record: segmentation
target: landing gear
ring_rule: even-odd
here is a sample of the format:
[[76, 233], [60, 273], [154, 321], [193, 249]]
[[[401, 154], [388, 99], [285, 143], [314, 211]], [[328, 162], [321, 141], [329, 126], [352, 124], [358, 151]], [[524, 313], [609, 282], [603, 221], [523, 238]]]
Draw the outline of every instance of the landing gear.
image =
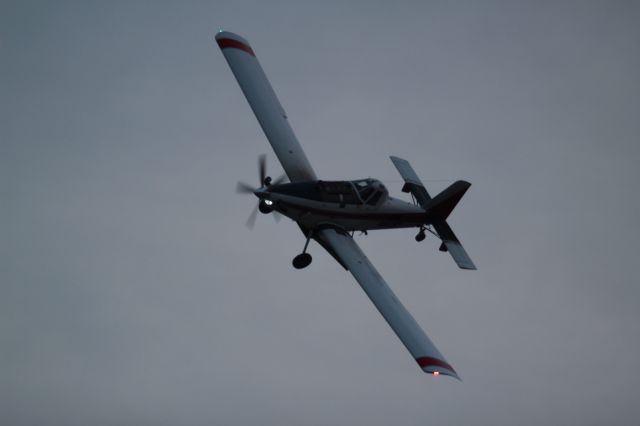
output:
[[302, 269], [308, 266], [312, 261], [312, 256], [306, 252], [310, 239], [312, 235], [312, 232], [309, 232], [303, 250], [303, 252], [295, 257], [292, 262], [294, 268], [298, 269]]
[[292, 262], [294, 268], [298, 269], [302, 269], [308, 266], [312, 261], [312, 257], [310, 254], [306, 253], [301, 253], [294, 258]]
[[424, 227], [421, 227], [419, 233], [415, 236], [415, 240], [418, 242], [420, 242], [424, 240], [426, 238], [425, 229]]

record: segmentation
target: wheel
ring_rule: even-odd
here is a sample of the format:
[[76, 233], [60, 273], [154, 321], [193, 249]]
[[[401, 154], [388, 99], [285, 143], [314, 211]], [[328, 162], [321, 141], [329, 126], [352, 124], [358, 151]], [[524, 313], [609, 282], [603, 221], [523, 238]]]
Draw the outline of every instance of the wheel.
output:
[[293, 266], [297, 269], [302, 269], [306, 267], [310, 264], [312, 260], [312, 256], [307, 253], [303, 253], [298, 255], [294, 258], [292, 262]]
[[424, 232], [425, 231], [421, 231], [415, 236], [415, 240], [418, 242], [420, 242], [424, 240], [426, 236]]

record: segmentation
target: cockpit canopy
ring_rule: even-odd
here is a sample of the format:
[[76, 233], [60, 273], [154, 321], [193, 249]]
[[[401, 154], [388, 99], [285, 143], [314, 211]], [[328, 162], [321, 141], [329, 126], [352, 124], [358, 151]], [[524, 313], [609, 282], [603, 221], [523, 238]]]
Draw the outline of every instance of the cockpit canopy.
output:
[[388, 191], [380, 181], [369, 178], [351, 181], [324, 181], [287, 183], [273, 186], [269, 188], [270, 192], [283, 194], [322, 202], [337, 203], [344, 207], [347, 204], [376, 206], [381, 204], [388, 198]]
[[369, 178], [367, 179], [357, 180], [351, 182], [359, 193], [360, 198], [365, 204], [372, 205], [377, 205], [388, 197], [388, 192], [384, 185], [380, 181]]
[[334, 202], [345, 204], [364, 204], [374, 206], [382, 203], [388, 197], [388, 192], [384, 186], [380, 181], [369, 178], [352, 181], [318, 181], [318, 188], [322, 196], [323, 201]]

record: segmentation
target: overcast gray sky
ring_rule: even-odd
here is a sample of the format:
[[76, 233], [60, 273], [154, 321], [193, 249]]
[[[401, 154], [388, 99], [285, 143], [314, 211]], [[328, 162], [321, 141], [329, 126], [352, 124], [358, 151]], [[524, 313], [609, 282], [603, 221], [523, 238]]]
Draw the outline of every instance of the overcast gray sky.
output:
[[[4, 2], [0, 13], [0, 425], [340, 425], [626, 425], [639, 423], [640, 293], [638, 274], [640, 125], [640, 3], [631, 1], [437, 2], [230, 1], [226, 2]], [[241, 34], [251, 42], [313, 166], [323, 179], [378, 177], [399, 197], [401, 181], [387, 155], [407, 157], [433, 193], [459, 178], [474, 183], [450, 220], [480, 270], [460, 271], [432, 238], [417, 245], [413, 230], [377, 231], [357, 240], [464, 381], [424, 375], [351, 276], [312, 242], [313, 265], [298, 272], [289, 263], [305, 242], [293, 222], [260, 216], [253, 233], [243, 226], [256, 201], [234, 194], [237, 179], [257, 183], [256, 157], [268, 152], [273, 176], [282, 171], [213, 38], [219, 27]]]

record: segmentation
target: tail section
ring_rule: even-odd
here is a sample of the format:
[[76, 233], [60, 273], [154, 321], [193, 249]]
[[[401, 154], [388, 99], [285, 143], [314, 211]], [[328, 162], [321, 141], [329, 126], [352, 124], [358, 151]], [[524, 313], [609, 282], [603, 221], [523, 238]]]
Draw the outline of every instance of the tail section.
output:
[[468, 181], [457, 181], [433, 198], [429, 194], [408, 161], [391, 155], [391, 159], [398, 171], [405, 181], [402, 192], [411, 192], [418, 202], [427, 212], [428, 223], [432, 224], [441, 240], [440, 251], [449, 252], [458, 266], [462, 269], [477, 269], [446, 220], [471, 185]]
[[451, 185], [436, 196], [423, 205], [429, 216], [434, 221], [446, 220], [458, 203], [462, 197], [472, 184], [465, 181], [457, 181]]

